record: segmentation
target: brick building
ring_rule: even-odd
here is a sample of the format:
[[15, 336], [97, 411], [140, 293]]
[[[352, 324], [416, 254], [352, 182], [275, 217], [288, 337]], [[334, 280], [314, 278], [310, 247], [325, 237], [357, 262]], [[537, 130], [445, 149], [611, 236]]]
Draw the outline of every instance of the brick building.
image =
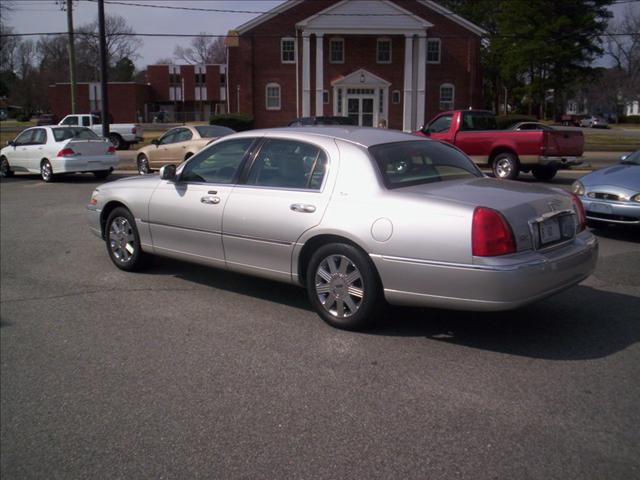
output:
[[375, 126], [383, 119], [390, 128], [413, 130], [442, 110], [482, 106], [482, 82], [480, 64], [480, 46], [482, 29], [430, 0], [290, 0], [230, 32], [226, 40], [228, 64], [227, 111], [253, 114], [258, 127], [283, 126], [296, 117], [314, 115], [332, 115], [351, 116], [359, 125]]
[[[109, 110], [115, 122], [134, 122], [207, 120], [212, 113], [224, 112], [226, 99], [226, 65], [148, 65], [146, 75], [147, 83], [121, 82], [108, 82]], [[79, 83], [77, 87], [77, 98], [78, 112], [85, 113], [101, 110], [101, 89], [99, 81], [90, 83]], [[50, 110], [60, 118], [71, 113], [70, 83], [60, 83], [49, 86]]]

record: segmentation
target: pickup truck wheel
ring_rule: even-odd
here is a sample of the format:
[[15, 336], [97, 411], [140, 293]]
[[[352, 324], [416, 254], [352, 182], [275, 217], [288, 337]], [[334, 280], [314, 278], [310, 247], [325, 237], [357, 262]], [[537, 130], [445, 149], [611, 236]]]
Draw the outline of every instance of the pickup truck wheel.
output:
[[520, 168], [518, 159], [514, 154], [507, 152], [497, 154], [492, 164], [492, 169], [496, 178], [513, 180], [518, 176]]
[[137, 159], [137, 163], [138, 173], [141, 175], [143, 175], [151, 173], [151, 170], [149, 166], [149, 161], [147, 156], [143, 154], [140, 154]]
[[122, 149], [124, 143], [122, 137], [119, 135], [115, 133], [110, 133], [112, 134], [109, 134], [108, 138], [111, 143], [117, 150]]
[[557, 167], [550, 166], [546, 165], [539, 165], [533, 167], [532, 172], [533, 176], [538, 180], [543, 181], [549, 181], [554, 178], [557, 172]]
[[0, 157], [0, 176], [5, 177], [9, 177], [13, 176], [14, 172], [11, 169], [7, 159], [3, 156], [4, 157]]

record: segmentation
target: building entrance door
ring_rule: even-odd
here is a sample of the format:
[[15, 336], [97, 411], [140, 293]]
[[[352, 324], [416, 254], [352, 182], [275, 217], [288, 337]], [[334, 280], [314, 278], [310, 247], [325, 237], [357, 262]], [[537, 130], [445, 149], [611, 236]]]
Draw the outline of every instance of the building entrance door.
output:
[[352, 119], [358, 126], [370, 127], [374, 126], [374, 97], [351, 97], [347, 99], [347, 111], [348, 117]]

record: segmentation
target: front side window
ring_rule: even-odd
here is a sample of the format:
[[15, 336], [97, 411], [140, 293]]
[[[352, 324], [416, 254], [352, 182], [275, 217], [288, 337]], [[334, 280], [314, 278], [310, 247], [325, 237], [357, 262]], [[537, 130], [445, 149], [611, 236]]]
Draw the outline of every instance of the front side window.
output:
[[244, 158], [249, 150], [253, 142], [253, 138], [243, 138], [221, 142], [194, 155], [186, 164], [180, 175], [180, 181], [187, 182], [231, 184], [237, 179], [240, 167]]
[[330, 63], [344, 63], [344, 39], [330, 39]]
[[161, 137], [158, 143], [161, 145], [171, 144], [176, 142], [176, 137], [179, 132], [177, 131], [179, 130], [170, 130]]
[[281, 106], [281, 90], [279, 84], [275, 83], [269, 83], [266, 87], [266, 110], [280, 110]]
[[65, 125], [78, 125], [78, 118], [77, 116], [74, 116], [65, 118], [62, 123]]
[[451, 113], [446, 115], [442, 115], [438, 117], [428, 125], [427, 132], [430, 133], [440, 133], [447, 132], [450, 128], [451, 123], [452, 119]]
[[281, 41], [281, 63], [295, 63], [295, 38], [282, 38]]
[[377, 63], [382, 63], [384, 64], [392, 62], [392, 45], [390, 39], [377, 39]]
[[263, 145], [251, 168], [246, 184], [266, 187], [320, 190], [327, 170], [327, 158], [323, 150], [313, 145], [295, 141], [276, 139], [269, 139]]
[[435, 64], [439, 64], [441, 60], [441, 43], [440, 39], [434, 39], [427, 39], [427, 63]]
[[450, 110], [454, 108], [454, 103], [455, 87], [451, 84], [444, 84], [440, 86], [440, 99], [439, 106], [440, 110]]
[[34, 132], [34, 130], [27, 130], [18, 135], [14, 141], [15, 145], [26, 145], [31, 144]]
[[413, 141], [398, 142], [373, 146], [368, 149], [375, 160], [383, 179], [385, 186], [390, 189], [402, 187], [470, 177], [481, 177], [482, 173], [468, 157], [454, 147], [443, 143], [424, 140]]

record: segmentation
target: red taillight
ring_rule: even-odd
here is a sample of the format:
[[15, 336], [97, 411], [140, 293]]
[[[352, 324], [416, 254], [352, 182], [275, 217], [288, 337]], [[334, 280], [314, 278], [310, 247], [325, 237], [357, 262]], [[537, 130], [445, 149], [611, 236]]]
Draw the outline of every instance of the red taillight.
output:
[[57, 153], [57, 157], [73, 156], [75, 153], [73, 149], [69, 148], [64, 148]]
[[136, 126], [135, 128], [134, 126], [131, 130], [131, 133], [134, 134], [137, 132]]
[[111, 144], [108, 148], [108, 152], [106, 153], [111, 154], [115, 154], [116, 152], [116, 148], [112, 145]]
[[484, 207], [478, 207], [474, 210], [472, 224], [472, 252], [474, 256], [497, 256], [515, 252], [516, 249], [514, 237], [510, 227], [505, 218], [498, 212], [492, 209]]
[[578, 221], [579, 225], [578, 227], [578, 231], [583, 231], [586, 227], [586, 217], [585, 210], [583, 204], [577, 195], [570, 193], [573, 202], [574, 208], [578, 217]]

